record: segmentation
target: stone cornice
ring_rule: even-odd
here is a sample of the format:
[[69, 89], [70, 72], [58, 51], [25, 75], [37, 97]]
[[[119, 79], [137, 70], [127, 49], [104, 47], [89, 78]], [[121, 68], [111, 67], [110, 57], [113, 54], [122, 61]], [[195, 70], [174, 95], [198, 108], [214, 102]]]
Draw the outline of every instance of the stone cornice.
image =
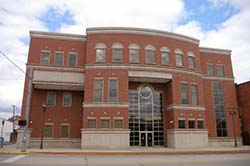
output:
[[181, 105], [171, 104], [167, 106], [167, 110], [179, 109], [180, 110], [190, 110], [205, 111], [206, 110], [205, 106], [197, 105], [199, 106], [187, 105]]
[[35, 31], [30, 31], [30, 37], [32, 38], [36, 38], [53, 39], [63, 40], [78, 41], [85, 41], [87, 40], [85, 35], [71, 34], [63, 33], [51, 32]]
[[152, 36], [169, 38], [183, 41], [192, 43], [197, 45], [199, 44], [199, 40], [191, 37], [179, 34], [176, 33], [159, 30], [151, 29], [140, 28], [124, 27], [94, 27], [92, 28], [87, 28], [86, 31], [87, 36], [89, 34], [130, 34], [141, 35], [145, 35]]
[[223, 49], [212, 48], [204, 47], [199, 47], [199, 51], [201, 52], [214, 54], [218, 54], [229, 55], [230, 57], [231, 53], [231, 50]]
[[203, 79], [218, 80], [222, 80], [229, 81], [234, 81], [234, 77], [222, 77], [208, 76], [203, 76]]

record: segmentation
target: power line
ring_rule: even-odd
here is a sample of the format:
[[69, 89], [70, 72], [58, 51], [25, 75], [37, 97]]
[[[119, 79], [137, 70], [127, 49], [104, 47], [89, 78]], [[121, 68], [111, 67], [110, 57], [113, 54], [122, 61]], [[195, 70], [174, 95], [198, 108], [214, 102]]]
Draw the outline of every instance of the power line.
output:
[[8, 55], [6, 55], [1, 51], [0, 50], [0, 54], [3, 56], [11, 63], [17, 68], [25, 75], [26, 74], [25, 71], [24, 71], [13, 61], [9, 58], [6, 56]]

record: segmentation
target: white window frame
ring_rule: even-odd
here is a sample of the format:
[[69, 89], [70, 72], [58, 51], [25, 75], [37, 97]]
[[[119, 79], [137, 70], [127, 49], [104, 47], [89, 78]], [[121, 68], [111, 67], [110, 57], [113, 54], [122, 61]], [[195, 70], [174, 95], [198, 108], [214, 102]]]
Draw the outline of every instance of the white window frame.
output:
[[[123, 60], [123, 45], [121, 43], [117, 42], [115, 43], [113, 43], [112, 46], [112, 62], [122, 62]], [[120, 60], [113, 59], [116, 58], [114, 57], [118, 55], [115, 55], [115, 49], [119, 49], [121, 52], [122, 53], [118, 56], [120, 56]]]
[[[49, 50], [41, 50], [40, 55], [40, 64], [43, 65], [49, 65], [50, 63], [50, 57], [51, 55]], [[42, 53], [48, 53], [49, 54], [48, 59], [48, 64], [42, 64]]]
[[[68, 92], [64, 92], [63, 95], [62, 99], [62, 103], [63, 107], [71, 107], [72, 105], [72, 93]], [[64, 101], [65, 95], [69, 95], [70, 97], [70, 104], [69, 105], [65, 105]]]
[[[56, 92], [48, 92], [47, 94], [46, 103], [48, 106], [56, 106]], [[48, 98], [50, 94], [54, 94], [55, 95], [54, 100], [54, 101], [53, 105], [49, 105], [48, 103], [48, 99], [50, 98]]]
[[[68, 55], [68, 66], [71, 67], [77, 67], [78, 65], [78, 54], [75, 52], [69, 52]], [[76, 57], [75, 66], [70, 66], [70, 55], [72, 55], [73, 53]]]
[[[94, 78], [94, 80], [93, 84], [94, 90], [93, 101], [97, 103], [100, 102], [98, 103], [103, 102], [104, 92], [104, 79], [102, 78]], [[97, 101], [94, 99], [96, 98], [95, 94], [96, 96], [95, 91], [95, 81], [97, 80], [101, 80], [102, 82], [102, 90], [101, 101]]]
[[[62, 51], [55, 51], [54, 54], [54, 65], [59, 66], [63, 66], [64, 64], [64, 52]], [[62, 63], [60, 64], [56, 64], [56, 59], [59, 53], [60, 54], [62, 55]]]

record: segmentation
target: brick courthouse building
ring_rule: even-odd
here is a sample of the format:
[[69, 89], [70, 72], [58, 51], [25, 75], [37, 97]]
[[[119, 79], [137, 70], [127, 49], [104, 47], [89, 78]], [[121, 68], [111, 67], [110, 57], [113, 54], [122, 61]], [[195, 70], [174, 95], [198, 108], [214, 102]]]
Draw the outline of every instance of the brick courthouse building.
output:
[[[31, 102], [28, 126], [30, 137], [28, 142], [30, 147], [39, 146], [43, 122], [43, 103], [47, 103], [47, 109], [44, 115], [44, 147], [112, 148], [125, 148], [137, 146], [145, 147], [158, 146], [163, 146], [172, 148], [226, 145], [233, 145], [234, 139], [233, 125], [231, 117], [227, 110], [231, 107], [237, 107], [236, 95], [230, 55], [231, 51], [227, 50], [199, 47], [199, 40], [187, 36], [158, 30], [134, 28], [105, 28], [87, 28], [86, 36], [69, 34], [32, 31], [30, 33], [31, 38], [27, 66], [27, 74], [32, 70]], [[28, 85], [28, 76], [26, 76], [22, 109], [22, 116], [24, 119]], [[241, 141], [238, 117], [235, 120], [237, 141]], [[18, 146], [20, 146], [20, 140], [23, 130], [20, 128]]]

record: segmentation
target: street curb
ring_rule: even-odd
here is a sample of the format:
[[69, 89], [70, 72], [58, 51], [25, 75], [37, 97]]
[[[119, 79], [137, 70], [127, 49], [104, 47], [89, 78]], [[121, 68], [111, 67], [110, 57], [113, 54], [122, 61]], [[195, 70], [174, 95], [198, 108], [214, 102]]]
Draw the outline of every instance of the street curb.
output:
[[30, 152], [16, 152], [7, 151], [3, 152], [0, 152], [0, 156], [2, 154], [14, 154], [19, 155], [24, 154], [28, 155], [26, 154], [30, 154]]
[[228, 151], [230, 150], [222, 151], [215, 151], [209, 150], [211, 151], [185, 151], [159, 152], [137, 152], [139, 151], [135, 152], [131, 151], [131, 152], [94, 152], [75, 152], [77, 151], [70, 152], [54, 151], [56, 152], [50, 151], [39, 151], [21, 152], [10, 152], [12, 151], [0, 152], [0, 154], [12, 155], [10, 154], [19, 155], [24, 155], [22, 154], [31, 155], [40, 155], [38, 154], [45, 155], [190, 155], [209, 154], [231, 154], [246, 153], [250, 153], [250, 150], [238, 150]]

